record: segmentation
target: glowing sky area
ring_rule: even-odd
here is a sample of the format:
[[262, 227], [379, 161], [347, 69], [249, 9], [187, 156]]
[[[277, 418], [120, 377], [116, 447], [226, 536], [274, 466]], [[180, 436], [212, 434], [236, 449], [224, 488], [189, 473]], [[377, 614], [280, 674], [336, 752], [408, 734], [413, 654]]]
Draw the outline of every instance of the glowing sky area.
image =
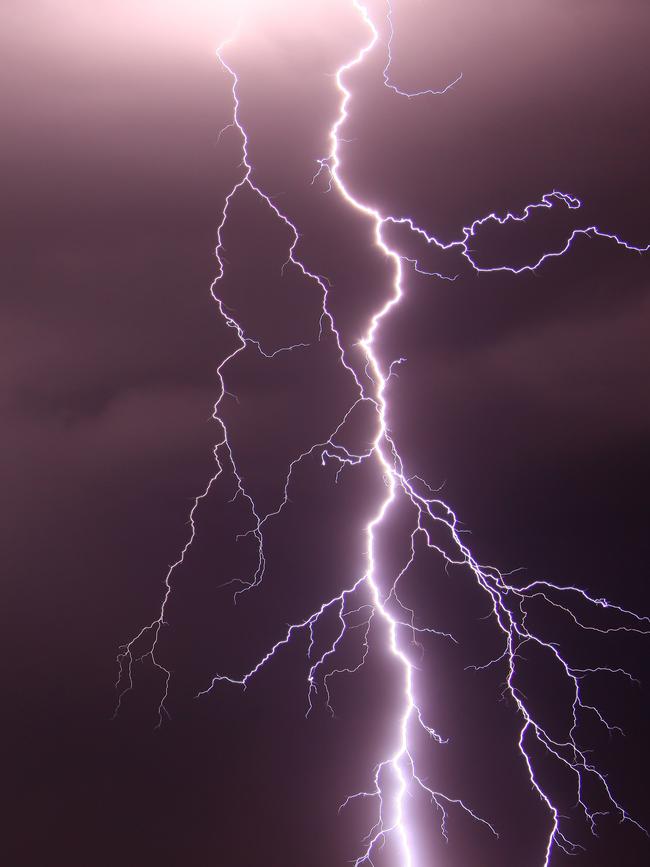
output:
[[[645, 864], [648, 857], [644, 671], [650, 622], [645, 577], [648, 404], [647, 180], [645, 176], [648, 14], [642, 5], [527, 3], [312, 2], [211, 4], [190, 3], [38, 4], [24, 17], [13, 2], [2, 9], [11, 90], [6, 155], [10, 211], [6, 312], [8, 445], [16, 457], [5, 474], [12, 505], [5, 531], [12, 576], [8, 598], [8, 741], [18, 746], [10, 800], [18, 833], [11, 862], [202, 864], [410, 867], [477, 865]], [[121, 634], [114, 718], [107, 721], [108, 647]]]

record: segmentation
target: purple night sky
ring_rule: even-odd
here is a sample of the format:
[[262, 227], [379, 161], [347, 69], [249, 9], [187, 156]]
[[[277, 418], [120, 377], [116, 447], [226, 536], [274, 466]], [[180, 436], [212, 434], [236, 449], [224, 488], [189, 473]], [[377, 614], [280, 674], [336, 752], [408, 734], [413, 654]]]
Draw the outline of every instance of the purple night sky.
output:
[[[188, 510], [214, 471], [216, 368], [235, 345], [208, 292], [217, 270], [214, 249], [224, 198], [241, 174], [241, 141], [231, 128], [231, 84], [214, 52], [233, 27], [238, 4], [206, 0], [5, 0], [0, 7], [4, 108], [1, 314], [4, 511], [0, 529], [4, 566], [2, 617], [3, 862], [14, 867], [131, 867], [337, 867], [353, 861], [374, 817], [364, 803], [336, 815], [340, 802], [362, 788], [390, 738], [398, 700], [394, 666], [378, 636], [363, 670], [332, 681], [334, 719], [320, 700], [306, 721], [305, 641], [290, 647], [244, 692], [226, 683], [196, 701], [216, 671], [245, 672], [296, 622], [363, 572], [363, 529], [381, 492], [370, 470], [323, 468], [315, 458], [297, 474], [286, 511], [268, 528], [265, 582], [234, 604], [224, 582], [249, 575], [256, 556], [248, 540], [234, 540], [251, 519], [225, 477], [197, 511], [197, 538], [175, 581], [158, 655], [172, 672], [168, 720], [155, 732], [161, 675], [144, 663], [114, 722], [116, 649], [157, 616], [165, 573], [186, 542]], [[570, 252], [529, 274], [475, 274], [457, 253], [433, 253], [396, 228], [390, 240], [429, 270], [458, 275], [454, 283], [405, 271], [405, 297], [378, 342], [381, 361], [405, 357], [391, 384], [389, 422], [406, 464], [438, 489], [472, 535], [465, 538], [479, 561], [563, 584], [577, 584], [628, 609], [650, 614], [648, 525], [650, 312], [648, 259], [599, 238], [578, 238]], [[404, 99], [383, 87], [381, 50], [345, 79], [354, 96], [341, 150], [342, 172], [354, 195], [385, 212], [408, 215], [446, 242], [479, 216], [520, 210], [554, 188], [580, 197], [583, 208], [540, 211], [525, 225], [485, 228], [471, 249], [480, 265], [524, 264], [559, 246], [574, 227], [595, 225], [640, 247], [650, 240], [648, 202], [650, 6], [642, 0], [394, 0], [393, 78], [405, 89], [442, 88], [462, 72], [463, 79], [444, 95]], [[339, 107], [333, 74], [368, 38], [350, 0], [256, 1], [253, 18], [223, 52], [240, 77], [241, 119], [248, 131], [256, 181], [301, 230], [300, 258], [331, 281], [331, 306], [346, 345], [352, 346], [386, 292], [389, 274], [366, 221], [314, 175]], [[500, 700], [504, 670], [466, 671], [501, 652], [482, 598], [467, 579], [429, 555], [414, 571], [407, 595], [416, 609], [459, 642], [426, 639], [418, 674], [434, 724], [452, 740], [421, 755], [428, 778], [469, 802], [497, 828], [500, 839], [451, 810], [448, 843], [440, 839], [435, 811], [421, 802], [412, 804], [420, 867], [541, 867], [549, 820], [515, 749], [519, 726], [513, 704]], [[224, 234], [226, 272], [219, 291], [229, 311], [270, 349], [305, 340], [309, 348], [268, 361], [245, 352], [228, 368], [223, 412], [242, 474], [263, 513], [277, 505], [289, 461], [329, 432], [352, 399], [330, 336], [317, 340], [321, 298], [310, 281], [285, 268], [290, 233], [245, 189], [235, 201]], [[598, 642], [537, 611], [531, 613], [576, 659], [630, 669], [642, 686], [611, 676], [589, 682], [588, 695], [627, 736], [586, 725], [586, 740], [617, 797], [640, 823], [650, 827], [647, 638], [619, 633]], [[614, 816], [603, 819], [596, 839], [574, 818], [568, 825], [588, 851], [573, 858], [555, 851], [550, 867], [644, 867], [650, 856], [649, 839]], [[552, 671], [532, 654], [525, 688], [553, 731], [566, 721], [565, 697]], [[567, 815], [576, 801], [573, 780], [547, 763], [543, 781]], [[374, 867], [402, 867], [388, 848]], [[367, 5], [383, 26], [386, 5], [374, 0]], [[398, 563], [404, 539], [384, 549]]]

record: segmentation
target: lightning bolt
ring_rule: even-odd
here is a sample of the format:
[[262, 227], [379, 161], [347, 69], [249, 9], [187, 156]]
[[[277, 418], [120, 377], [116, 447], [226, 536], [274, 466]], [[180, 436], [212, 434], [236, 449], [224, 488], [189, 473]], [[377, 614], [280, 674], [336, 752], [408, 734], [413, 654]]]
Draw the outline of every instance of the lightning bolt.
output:
[[[516, 213], [484, 215], [461, 229], [455, 239], [440, 241], [408, 216], [385, 214], [358, 199], [345, 179], [341, 155], [342, 133], [349, 116], [352, 94], [345, 80], [382, 42], [381, 31], [364, 2], [350, 0], [369, 36], [353, 57], [337, 69], [334, 80], [340, 98], [336, 117], [330, 129], [328, 155], [318, 161], [315, 179], [325, 172], [331, 189], [373, 226], [374, 242], [393, 273], [386, 302], [373, 312], [355, 348], [346, 347], [329, 305], [329, 280], [310, 270], [298, 255], [300, 234], [297, 226], [256, 182], [247, 133], [241, 121], [237, 73], [224, 57], [230, 38], [218, 48], [217, 58], [231, 82], [232, 120], [225, 129], [233, 129], [241, 140], [241, 175], [226, 196], [217, 230], [217, 273], [210, 290], [221, 316], [236, 338], [236, 347], [217, 367], [219, 393], [212, 413], [220, 433], [214, 448], [215, 472], [190, 508], [188, 540], [165, 576], [163, 597], [158, 616], [119, 650], [116, 713], [134, 685], [135, 664], [147, 660], [161, 674], [164, 685], [158, 709], [159, 726], [165, 717], [171, 673], [159, 660], [158, 648], [176, 573], [196, 537], [196, 511], [222, 473], [231, 473], [238, 498], [246, 503], [252, 526], [241, 534], [255, 539], [257, 566], [248, 579], [236, 579], [235, 598], [261, 584], [266, 568], [264, 529], [283, 512], [296, 468], [309, 457], [318, 455], [323, 465], [331, 462], [341, 470], [371, 463], [384, 481], [384, 490], [365, 529], [365, 569], [351, 584], [290, 627], [249, 671], [239, 675], [217, 673], [199, 696], [227, 683], [246, 689], [254, 676], [299, 635], [307, 636], [307, 716], [320, 692], [332, 711], [329, 681], [336, 675], [359, 671], [370, 652], [370, 630], [379, 630], [401, 674], [401, 707], [392, 741], [370, 775], [368, 788], [350, 795], [340, 809], [364, 798], [376, 804], [376, 820], [353, 864], [369, 866], [387, 841], [395, 842], [400, 867], [420, 867], [408, 814], [407, 796], [420, 791], [438, 813], [441, 833], [446, 839], [448, 810], [461, 810], [495, 836], [495, 827], [454, 793], [443, 793], [430, 786], [418, 768], [413, 745], [417, 735], [442, 746], [446, 740], [425, 717], [415, 684], [414, 650], [424, 634], [454, 641], [453, 636], [419, 622], [417, 615], [400, 597], [400, 582], [416, 560], [419, 545], [435, 553], [448, 566], [464, 566], [488, 602], [490, 618], [502, 641], [502, 653], [473, 669], [479, 671], [501, 664], [505, 671], [504, 694], [509, 697], [520, 719], [519, 735], [514, 746], [549, 817], [548, 836], [538, 862], [548, 867], [555, 847], [571, 854], [581, 848], [564, 829], [564, 817], [538, 777], [539, 754], [568, 771], [575, 782], [576, 806], [595, 835], [599, 818], [609, 813], [644, 830], [625, 809], [581, 742], [581, 721], [590, 716], [610, 733], [620, 732], [597, 707], [582, 698], [581, 681], [600, 675], [619, 675], [635, 680], [630, 672], [607, 666], [580, 667], [572, 664], [555, 641], [527, 624], [530, 605], [540, 603], [572, 623], [577, 631], [607, 636], [619, 632], [650, 634], [650, 619], [574, 586], [563, 586], [542, 579], [519, 585], [498, 569], [480, 564], [463, 541], [457, 514], [417, 475], [408, 473], [388, 424], [387, 387], [401, 358], [385, 367], [376, 352], [383, 324], [403, 298], [405, 269], [453, 280], [454, 276], [426, 272], [417, 259], [403, 255], [386, 240], [385, 230], [396, 225], [440, 252], [457, 252], [475, 272], [506, 271], [516, 274], [541, 268], [547, 260], [567, 254], [577, 237], [584, 236], [619, 245], [629, 252], [646, 253], [650, 246], [636, 246], [593, 225], [574, 229], [560, 246], [523, 265], [482, 265], [471, 249], [472, 242], [487, 224], [525, 223], [539, 209], [564, 208], [577, 211], [582, 203], [575, 197], [555, 189]], [[225, 272], [223, 234], [234, 199], [245, 189], [254, 194], [290, 232], [287, 265], [296, 269], [316, 287], [322, 299], [318, 338], [327, 333], [335, 340], [339, 361], [354, 386], [356, 397], [329, 435], [296, 457], [289, 463], [279, 503], [268, 513], [260, 512], [237, 465], [220, 406], [227, 394], [226, 371], [235, 357], [248, 349], [267, 359], [308, 345], [299, 343], [269, 351], [229, 313], [217, 290]], [[533, 646], [558, 666], [569, 689], [569, 727], [561, 736], [553, 735], [533, 712], [518, 682], [523, 650]], [[382, 579], [377, 553], [387, 517], [399, 502], [411, 515], [409, 555], [399, 572], [388, 582]], [[360, 406], [371, 408], [375, 421], [374, 438], [367, 449], [355, 451], [341, 443], [343, 429]], [[384, 85], [406, 99], [446, 94], [461, 81], [461, 75], [442, 89], [408, 92], [391, 81], [393, 18], [389, 2], [386, 17]], [[324, 617], [336, 615], [337, 633], [320, 656], [316, 651], [315, 629]], [[343, 662], [341, 648], [346, 636], [359, 636], [357, 663]], [[607, 809], [596, 809], [587, 789], [606, 801]], [[363, 370], [350, 358], [361, 352]]]

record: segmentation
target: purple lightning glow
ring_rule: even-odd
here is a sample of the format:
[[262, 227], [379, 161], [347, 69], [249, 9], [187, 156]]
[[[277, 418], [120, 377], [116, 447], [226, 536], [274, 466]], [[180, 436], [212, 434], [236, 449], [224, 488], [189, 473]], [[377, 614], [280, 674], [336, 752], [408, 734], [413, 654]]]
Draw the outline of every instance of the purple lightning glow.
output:
[[[579, 741], [581, 719], [590, 715], [610, 733], [621, 730], [609, 723], [597, 707], [582, 699], [581, 680], [603, 673], [633, 677], [628, 671], [597, 665], [587, 668], [574, 666], [553, 640], [528, 626], [528, 605], [535, 600], [569, 619], [577, 629], [606, 636], [618, 632], [650, 634], [650, 619], [590, 594], [582, 588], [537, 580], [519, 587], [496, 568], [480, 565], [462, 540], [457, 516], [418, 475], [408, 473], [388, 425], [387, 385], [400, 358], [383, 367], [376, 350], [383, 323], [404, 295], [404, 268], [447, 279], [454, 277], [424, 271], [417, 260], [397, 252], [384, 237], [385, 227], [398, 225], [442, 252], [457, 251], [476, 272], [507, 271], [516, 274], [540, 268], [547, 260], [567, 254], [578, 235], [609, 241], [637, 253], [649, 251], [650, 245], [635, 246], [594, 226], [574, 229], [558, 249], [548, 250], [535, 261], [517, 267], [507, 264], [482, 266], [469, 246], [486, 224], [524, 223], [538, 210], [559, 207], [578, 210], [582, 203], [572, 195], [554, 190], [516, 213], [488, 214], [462, 228], [457, 239], [441, 242], [407, 216], [387, 215], [357, 199], [345, 181], [340, 148], [352, 98], [345, 77], [383, 42], [387, 60], [382, 73], [384, 85], [405, 98], [448, 94], [462, 75], [440, 90], [403, 91], [391, 79], [393, 20], [389, 3], [385, 38], [361, 0], [350, 0], [368, 31], [368, 41], [336, 71], [335, 81], [340, 97], [337, 115], [330, 129], [328, 155], [318, 161], [317, 175], [328, 173], [329, 187], [373, 225], [375, 243], [394, 272], [387, 301], [372, 314], [354, 351], [362, 353], [362, 372], [357, 370], [330, 310], [327, 279], [309, 270], [297, 254], [300, 236], [298, 228], [255, 182], [247, 133], [241, 122], [237, 72], [223, 56], [232, 39], [223, 42], [216, 55], [232, 83], [232, 121], [227, 125], [241, 137], [242, 175], [226, 195], [217, 232], [217, 274], [210, 291], [221, 315], [237, 338], [237, 346], [218, 366], [219, 393], [212, 413], [221, 433], [213, 451], [217, 468], [189, 513], [190, 535], [165, 577], [163, 598], [158, 617], [120, 649], [117, 713], [126, 694], [134, 687], [134, 663], [147, 659], [163, 675], [164, 687], [158, 709], [159, 725], [165, 716], [171, 673], [158, 659], [158, 644], [172, 590], [172, 578], [196, 538], [195, 511], [223, 472], [231, 473], [236, 485], [235, 499], [243, 499], [249, 509], [253, 525], [242, 534], [254, 537], [258, 560], [252, 576], [239, 582], [234, 599], [260, 584], [266, 569], [264, 529], [286, 506], [295, 469], [309, 456], [319, 455], [323, 465], [330, 461], [342, 469], [373, 463], [385, 482], [385, 493], [374, 506], [374, 515], [364, 529], [366, 563], [363, 573], [344, 590], [291, 626], [250, 671], [239, 675], [216, 674], [201, 696], [225, 682], [244, 688], [298, 634], [308, 634], [307, 716], [320, 689], [331, 710], [329, 681], [335, 674], [356, 672], [368, 657], [370, 630], [379, 629], [402, 674], [402, 697], [398, 724], [385, 753], [376, 766], [366, 789], [350, 795], [340, 808], [362, 798], [376, 803], [376, 822], [367, 835], [354, 866], [372, 865], [378, 851], [390, 839], [396, 840], [400, 867], [424, 867], [417, 854], [406, 798], [419, 789], [438, 812], [441, 832], [446, 839], [448, 810], [460, 809], [496, 836], [496, 828], [455, 794], [438, 791], [427, 783], [417, 765], [413, 745], [416, 734], [424, 734], [437, 745], [447, 741], [425, 718], [414, 682], [413, 650], [421, 633], [455, 641], [451, 635], [417, 623], [417, 614], [400, 599], [400, 581], [415, 561], [419, 542], [441, 557], [445, 564], [466, 567], [488, 600], [492, 622], [502, 637], [502, 654], [473, 668], [478, 671], [501, 663], [506, 673], [504, 690], [517, 710], [521, 724], [516, 747], [532, 786], [548, 811], [549, 828], [545, 850], [538, 855], [539, 863], [548, 867], [555, 846], [570, 854], [581, 848], [563, 829], [564, 818], [539, 779], [533, 754], [542, 752], [574, 776], [577, 805], [594, 835], [599, 817], [609, 813], [644, 830], [626, 810]], [[320, 336], [329, 331], [336, 341], [340, 363], [356, 388], [356, 397], [328, 437], [295, 457], [288, 466], [280, 502], [268, 513], [260, 513], [236, 464], [228, 432], [219, 410], [227, 392], [225, 379], [229, 363], [248, 347], [266, 359], [306, 346], [302, 342], [268, 352], [227, 310], [217, 291], [225, 270], [222, 237], [234, 198], [246, 188], [257, 196], [292, 233], [287, 262], [317, 286], [322, 296]], [[525, 647], [534, 646], [560, 667], [570, 692], [570, 726], [561, 738], [553, 737], [533, 712], [518, 684], [521, 655]], [[408, 559], [387, 588], [380, 581], [376, 554], [386, 518], [398, 501], [412, 516]], [[340, 434], [355, 410], [363, 404], [371, 408], [375, 419], [374, 439], [365, 451], [354, 451], [340, 443]], [[322, 654], [315, 655], [315, 627], [327, 612], [338, 617], [337, 633]], [[359, 636], [357, 664], [339, 663], [341, 643], [350, 632]], [[594, 806], [587, 790], [607, 800], [607, 812]], [[576, 612], [592, 611], [592, 620]]]

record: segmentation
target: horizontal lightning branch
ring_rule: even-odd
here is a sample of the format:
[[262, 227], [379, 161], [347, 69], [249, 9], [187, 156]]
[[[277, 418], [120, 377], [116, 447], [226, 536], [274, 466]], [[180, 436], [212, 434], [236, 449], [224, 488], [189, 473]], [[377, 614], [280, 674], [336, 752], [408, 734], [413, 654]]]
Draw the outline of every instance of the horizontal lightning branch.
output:
[[[602, 772], [592, 762], [581, 738], [581, 720], [590, 717], [612, 734], [621, 730], [581, 696], [581, 681], [601, 675], [621, 675], [633, 680], [632, 674], [616, 667], [574, 665], [552, 638], [529, 626], [529, 606], [542, 604], [581, 631], [607, 636], [622, 632], [650, 634], [650, 619], [573, 586], [561, 586], [542, 579], [519, 586], [497, 568], [480, 565], [462, 540], [457, 516], [418, 475], [408, 475], [387, 421], [387, 385], [400, 358], [385, 369], [375, 351], [383, 323], [403, 298], [405, 266], [427, 274], [416, 259], [402, 255], [385, 240], [384, 228], [397, 224], [442, 252], [458, 251], [475, 272], [506, 271], [516, 274], [540, 268], [547, 260], [565, 255], [579, 235], [608, 241], [636, 253], [647, 252], [650, 246], [635, 246], [592, 225], [573, 230], [559, 249], [546, 251], [536, 261], [517, 267], [507, 264], [484, 267], [474, 258], [470, 244], [484, 226], [526, 222], [536, 211], [562, 206], [575, 211], [582, 205], [576, 197], [554, 190], [517, 213], [489, 214], [462, 228], [457, 239], [443, 243], [406, 216], [386, 215], [356, 198], [343, 178], [340, 150], [352, 96], [345, 82], [349, 72], [360, 65], [382, 40], [379, 29], [361, 0], [350, 0], [370, 35], [356, 55], [337, 70], [335, 80], [340, 98], [338, 112], [329, 132], [329, 154], [318, 162], [318, 174], [327, 173], [330, 188], [374, 227], [374, 241], [392, 270], [389, 299], [372, 314], [358, 343], [364, 358], [364, 376], [355, 372], [329, 304], [329, 280], [309, 269], [297, 255], [300, 236], [297, 226], [256, 183], [249, 155], [249, 139], [241, 121], [237, 73], [223, 57], [229, 40], [221, 45], [217, 57], [232, 82], [232, 121], [227, 125], [241, 137], [241, 176], [226, 195], [217, 233], [218, 272], [210, 290], [219, 312], [236, 337], [236, 348], [217, 366], [219, 392], [212, 415], [221, 431], [214, 449], [216, 470], [190, 509], [188, 539], [164, 578], [164, 594], [158, 616], [120, 649], [116, 713], [134, 684], [135, 664], [147, 660], [162, 674], [164, 686], [158, 709], [159, 725], [165, 716], [171, 674], [159, 660], [159, 640], [172, 590], [173, 574], [181, 567], [196, 535], [196, 512], [221, 474], [230, 473], [235, 483], [235, 499], [242, 499], [250, 510], [251, 526], [241, 534], [253, 537], [257, 552], [255, 572], [246, 579], [236, 579], [235, 599], [260, 584], [266, 571], [264, 530], [267, 523], [279, 517], [287, 503], [294, 472], [306, 458], [316, 456], [337, 466], [337, 477], [343, 469], [372, 463], [386, 484], [373, 516], [364, 529], [366, 558], [364, 570], [348, 587], [294, 624], [249, 671], [238, 675], [216, 674], [201, 696], [225, 682], [245, 689], [258, 672], [301, 634], [307, 643], [307, 716], [319, 693], [332, 713], [330, 685], [333, 677], [359, 671], [371, 651], [371, 631], [382, 636], [401, 673], [401, 706], [392, 741], [375, 767], [368, 790], [349, 795], [341, 809], [363, 799], [376, 803], [376, 820], [354, 865], [370, 865], [387, 840], [395, 840], [400, 867], [424, 867], [417, 857], [407, 809], [407, 796], [420, 791], [438, 813], [441, 833], [446, 839], [448, 810], [459, 809], [496, 836], [496, 828], [461, 799], [431, 788], [418, 769], [413, 742], [422, 734], [441, 747], [447, 741], [426, 719], [414, 680], [414, 653], [424, 635], [455, 641], [454, 637], [419, 621], [417, 613], [400, 599], [400, 582], [415, 562], [419, 544], [433, 552], [448, 566], [464, 566], [488, 601], [490, 617], [503, 645], [499, 656], [473, 668], [478, 672], [499, 664], [505, 672], [504, 693], [508, 695], [521, 722], [516, 747], [532, 787], [548, 812], [549, 824], [544, 851], [539, 853], [539, 863], [548, 867], [554, 847], [573, 854], [581, 847], [568, 836], [560, 810], [540, 780], [536, 768], [540, 754], [569, 773], [575, 781], [576, 804], [593, 834], [606, 811], [642, 828], [618, 800]], [[233, 201], [245, 188], [259, 198], [291, 233], [287, 262], [311, 282], [323, 298], [317, 337], [329, 332], [336, 342], [339, 360], [357, 395], [333, 431], [289, 463], [280, 500], [274, 510], [261, 514], [235, 462], [228, 431], [220, 413], [226, 390], [225, 374], [233, 359], [248, 349], [267, 359], [302, 349], [307, 342], [270, 350], [248, 334], [226, 308], [217, 291], [224, 274], [223, 235]], [[558, 666], [569, 689], [569, 724], [563, 735], [554, 737], [533, 712], [517, 683], [522, 653], [534, 646]], [[411, 514], [409, 556], [387, 589], [378, 579], [377, 547], [388, 516], [398, 503]], [[374, 411], [374, 439], [365, 451], [355, 452], [340, 444], [340, 435], [354, 410], [364, 404]], [[441, 90], [404, 91], [391, 81], [393, 21], [389, 3], [386, 24], [384, 85], [405, 98], [446, 94], [461, 80], [461, 75]], [[336, 634], [322, 653], [316, 653], [315, 628], [328, 615], [336, 616]], [[349, 635], [359, 643], [356, 662], [341, 662], [341, 645]], [[606, 810], [593, 807], [587, 789], [606, 801]]]

